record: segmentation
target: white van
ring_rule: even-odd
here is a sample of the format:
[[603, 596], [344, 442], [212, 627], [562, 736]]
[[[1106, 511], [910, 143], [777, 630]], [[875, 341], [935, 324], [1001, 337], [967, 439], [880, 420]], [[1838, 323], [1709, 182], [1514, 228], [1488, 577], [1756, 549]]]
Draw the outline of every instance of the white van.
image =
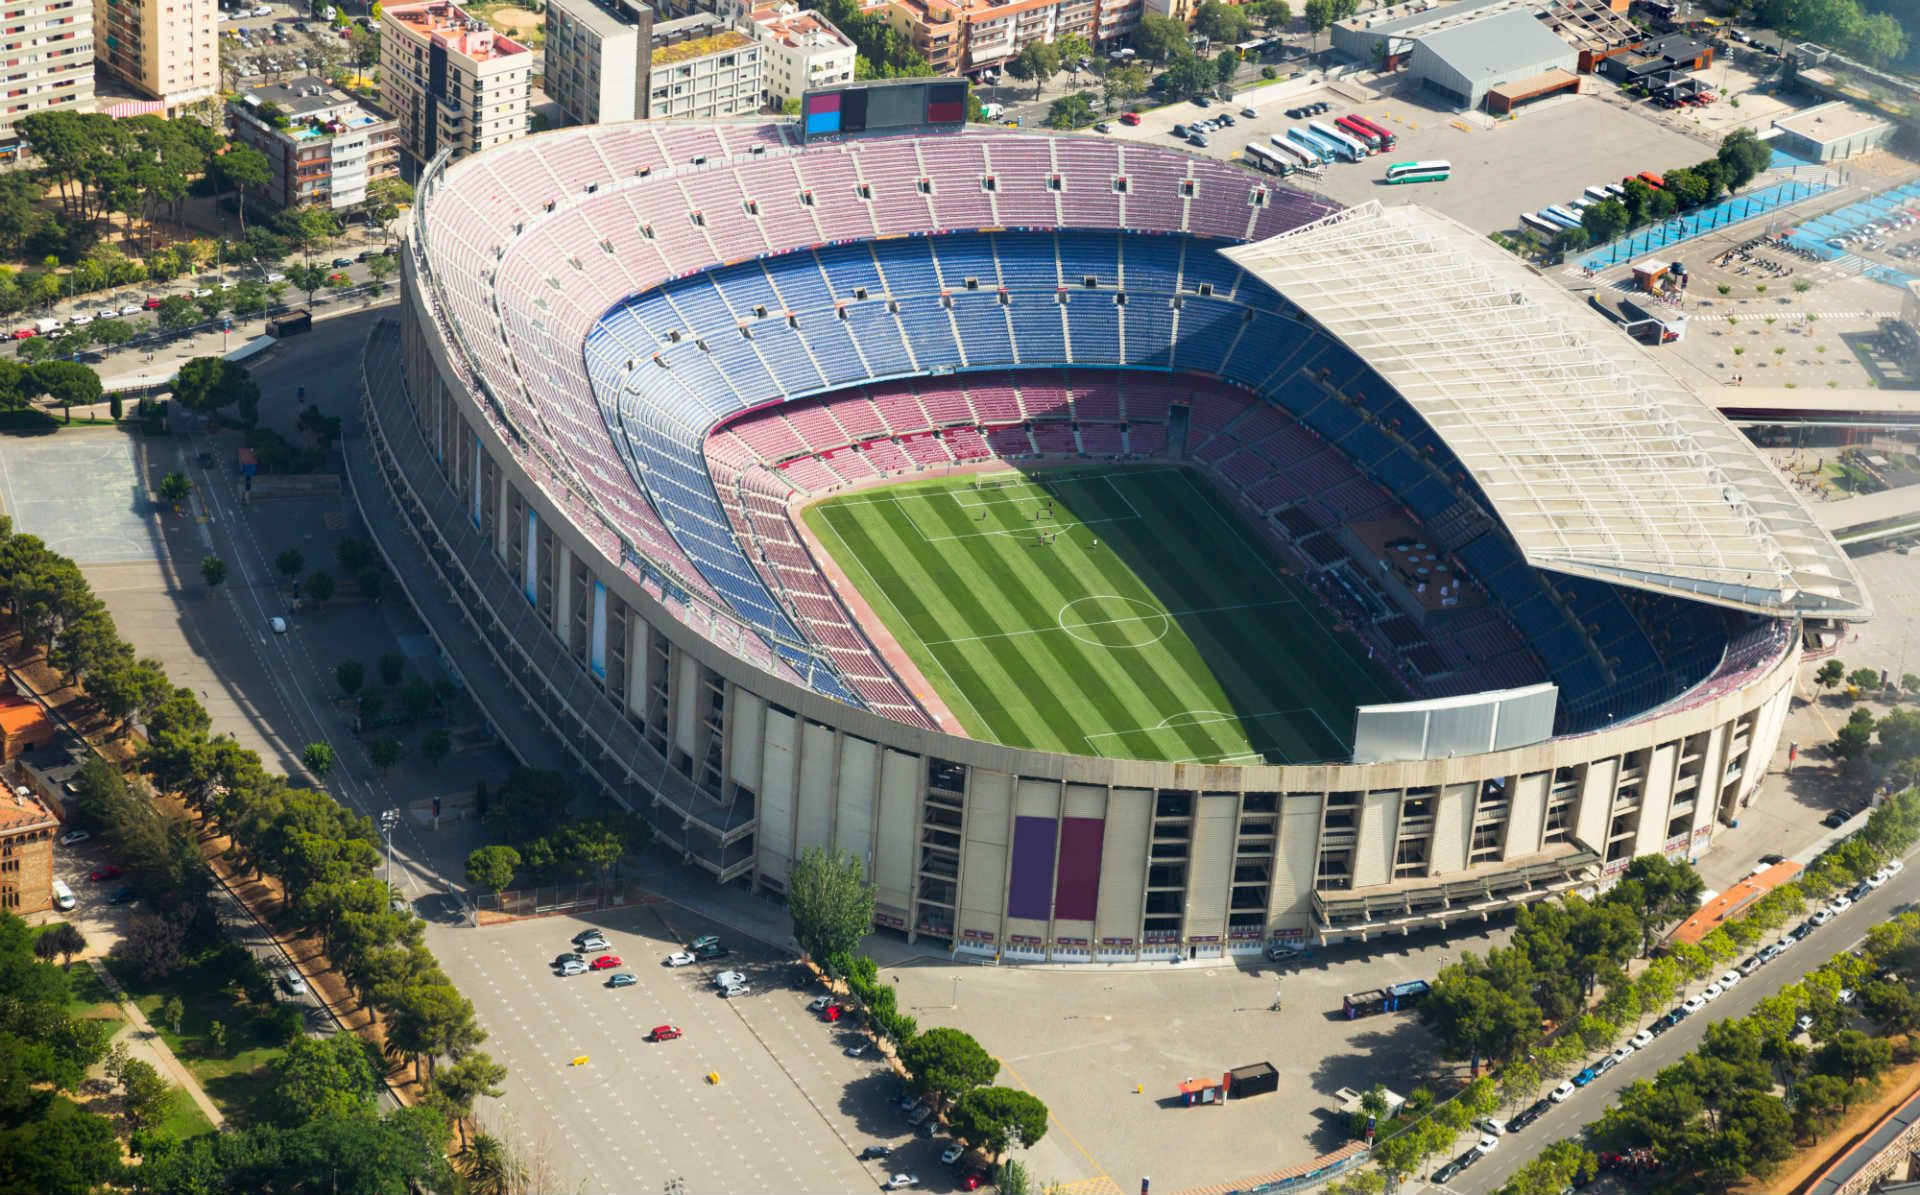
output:
[[37, 334], [45, 336], [59, 329], [63, 326], [60, 320], [48, 318], [43, 318], [36, 321], [35, 327]]
[[69, 911], [75, 908], [77, 902], [74, 894], [69, 886], [63, 880], [53, 879], [51, 887], [55, 907], [61, 911]]

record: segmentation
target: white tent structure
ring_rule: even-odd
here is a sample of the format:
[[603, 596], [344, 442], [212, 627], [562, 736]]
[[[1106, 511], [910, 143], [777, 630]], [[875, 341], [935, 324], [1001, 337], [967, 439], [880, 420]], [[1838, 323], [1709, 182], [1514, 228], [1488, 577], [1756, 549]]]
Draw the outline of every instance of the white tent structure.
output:
[[1869, 598], [1840, 548], [1762, 455], [1717, 412], [1576, 298], [1460, 223], [1427, 209], [1370, 202], [1264, 241], [1222, 252], [1266, 282], [1371, 365], [1433, 428], [1469, 471], [1532, 566], [1769, 614], [1861, 620], [1871, 615]]

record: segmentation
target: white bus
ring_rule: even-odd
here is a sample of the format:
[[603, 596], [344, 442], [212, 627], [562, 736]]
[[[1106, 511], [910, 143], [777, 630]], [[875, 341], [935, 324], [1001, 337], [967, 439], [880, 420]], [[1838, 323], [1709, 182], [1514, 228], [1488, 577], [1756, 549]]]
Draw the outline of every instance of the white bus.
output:
[[1292, 160], [1285, 158], [1274, 150], [1258, 142], [1248, 142], [1245, 147], [1246, 160], [1265, 172], [1284, 176], [1292, 173], [1295, 168]]
[[1343, 155], [1356, 162], [1374, 152], [1373, 147], [1324, 121], [1315, 120], [1309, 122], [1308, 128], [1314, 134], [1333, 143], [1337, 147], [1344, 151]]
[[1522, 227], [1538, 233], [1549, 240], [1557, 238], [1563, 230], [1562, 227], [1532, 212], [1523, 212], [1520, 216], [1520, 222]]
[[1385, 178], [1389, 184], [1432, 182], [1446, 181], [1450, 175], [1450, 162], [1442, 160], [1397, 162], [1388, 168]]

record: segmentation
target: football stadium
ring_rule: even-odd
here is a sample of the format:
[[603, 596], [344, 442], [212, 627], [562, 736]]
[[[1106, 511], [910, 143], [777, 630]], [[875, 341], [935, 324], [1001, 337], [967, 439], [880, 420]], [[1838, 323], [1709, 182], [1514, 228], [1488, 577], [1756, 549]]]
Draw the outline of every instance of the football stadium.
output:
[[1394, 934], [1491, 914], [1608, 875], [1642, 852], [1697, 854], [1753, 794], [1779, 739], [1806, 623], [1865, 619], [1870, 605], [1846, 558], [1764, 461], [1719, 415], [1561, 289], [1457, 223], [1414, 206], [1337, 206], [1233, 165], [1134, 142], [958, 125], [947, 104], [892, 91], [869, 110], [932, 116], [861, 134], [798, 122], [625, 124], [539, 134], [424, 171], [407, 235], [401, 313], [366, 350], [368, 448], [378, 499], [420, 567], [396, 567], [422, 612], [449, 607], [483, 639], [501, 685], [592, 779], [718, 880], [777, 895], [803, 849], [850, 851], [870, 869], [882, 925], [925, 944], [1019, 961], [1204, 957]]

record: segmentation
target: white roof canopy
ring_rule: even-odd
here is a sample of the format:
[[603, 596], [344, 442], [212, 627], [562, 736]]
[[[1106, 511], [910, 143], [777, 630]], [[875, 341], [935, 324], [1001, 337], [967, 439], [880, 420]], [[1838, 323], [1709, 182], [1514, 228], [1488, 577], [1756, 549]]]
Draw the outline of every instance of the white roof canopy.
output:
[[1760, 612], [1858, 620], [1870, 616], [1870, 603], [1847, 558], [1776, 471], [1719, 413], [1661, 369], [1598, 314], [1473, 230], [1428, 209], [1371, 202], [1252, 245], [1225, 250], [1370, 364], [1429, 423], [1474, 477], [1532, 566]]

